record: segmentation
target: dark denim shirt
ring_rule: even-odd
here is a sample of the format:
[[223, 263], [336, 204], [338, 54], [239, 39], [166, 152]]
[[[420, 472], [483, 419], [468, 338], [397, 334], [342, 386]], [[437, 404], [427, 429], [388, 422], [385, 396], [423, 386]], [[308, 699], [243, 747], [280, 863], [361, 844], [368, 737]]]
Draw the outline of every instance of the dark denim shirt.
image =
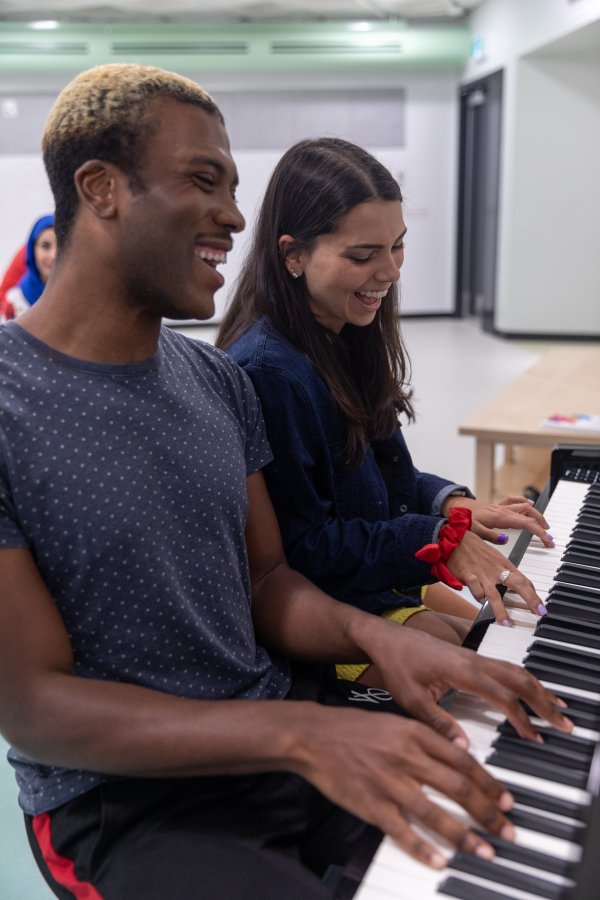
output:
[[343, 425], [327, 387], [308, 360], [274, 329], [268, 319], [262, 319], [228, 349], [230, 355], [249, 375], [260, 398], [274, 460], [262, 469], [278, 519], [289, 564], [332, 596], [376, 615], [393, 606], [420, 604], [420, 599], [400, 598], [392, 590], [412, 591], [424, 584], [434, 582], [430, 565], [415, 559], [416, 550], [436, 540], [444, 519], [440, 517], [442, 503], [453, 490], [466, 488], [433, 475], [416, 471], [399, 426], [391, 439], [372, 442], [359, 469], [347, 472], [342, 464], [345, 441]]

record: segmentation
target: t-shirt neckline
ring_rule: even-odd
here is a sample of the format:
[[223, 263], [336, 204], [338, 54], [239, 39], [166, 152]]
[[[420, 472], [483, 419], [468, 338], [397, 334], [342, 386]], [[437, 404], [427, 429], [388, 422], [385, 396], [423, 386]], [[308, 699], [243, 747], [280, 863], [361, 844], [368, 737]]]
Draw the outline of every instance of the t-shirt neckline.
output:
[[156, 353], [147, 359], [137, 362], [125, 364], [114, 364], [89, 361], [69, 356], [49, 346], [28, 332], [13, 319], [4, 325], [10, 332], [12, 337], [25, 343], [40, 355], [57, 365], [77, 371], [108, 376], [126, 376], [133, 377], [143, 375], [158, 369], [162, 355], [161, 346], [162, 333]]

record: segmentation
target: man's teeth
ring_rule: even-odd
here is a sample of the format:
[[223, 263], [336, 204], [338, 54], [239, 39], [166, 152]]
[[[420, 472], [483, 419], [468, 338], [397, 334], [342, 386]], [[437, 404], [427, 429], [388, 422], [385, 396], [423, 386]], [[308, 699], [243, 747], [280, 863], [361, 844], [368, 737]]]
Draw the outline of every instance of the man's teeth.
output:
[[364, 296], [370, 298], [375, 298], [380, 299], [386, 296], [389, 289], [382, 291], [361, 291], [360, 293]]
[[200, 258], [209, 262], [221, 263], [225, 264], [227, 260], [227, 256], [226, 252], [218, 251], [213, 251], [201, 250], [196, 252]]

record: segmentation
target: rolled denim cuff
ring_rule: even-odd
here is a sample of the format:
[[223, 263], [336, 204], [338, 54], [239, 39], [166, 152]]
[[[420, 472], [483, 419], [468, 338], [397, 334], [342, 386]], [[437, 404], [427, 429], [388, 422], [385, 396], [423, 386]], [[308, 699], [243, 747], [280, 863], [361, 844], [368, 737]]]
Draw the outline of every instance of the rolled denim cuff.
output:
[[450, 521], [446, 518], [441, 518], [435, 528], [433, 533], [432, 538], [430, 543], [439, 543], [439, 535], [441, 528], [445, 525]]
[[443, 503], [447, 497], [455, 491], [461, 490], [465, 492], [465, 496], [471, 499], [475, 499], [475, 495], [464, 485], [454, 484], [448, 484], [443, 487], [434, 498], [432, 505], [430, 514], [433, 516], [440, 516]]

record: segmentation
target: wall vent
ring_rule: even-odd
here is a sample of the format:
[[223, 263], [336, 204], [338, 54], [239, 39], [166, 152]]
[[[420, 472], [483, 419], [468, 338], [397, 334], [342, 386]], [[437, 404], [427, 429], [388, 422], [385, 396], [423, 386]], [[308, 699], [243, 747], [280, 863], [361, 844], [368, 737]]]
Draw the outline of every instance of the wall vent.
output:
[[87, 43], [65, 42], [56, 42], [30, 41], [28, 42], [0, 42], [0, 54], [37, 54], [50, 55], [86, 55], [89, 51], [89, 46]]
[[349, 42], [336, 42], [326, 43], [321, 41], [317, 42], [275, 41], [271, 43], [271, 52], [275, 54], [308, 54], [363, 55], [398, 54], [402, 52], [402, 45], [398, 43], [361, 44]]
[[245, 54], [249, 52], [249, 46], [247, 42], [237, 41], [224, 41], [220, 42], [200, 42], [196, 43], [170, 42], [114, 42], [111, 48], [113, 54], [188, 54], [192, 55]]

